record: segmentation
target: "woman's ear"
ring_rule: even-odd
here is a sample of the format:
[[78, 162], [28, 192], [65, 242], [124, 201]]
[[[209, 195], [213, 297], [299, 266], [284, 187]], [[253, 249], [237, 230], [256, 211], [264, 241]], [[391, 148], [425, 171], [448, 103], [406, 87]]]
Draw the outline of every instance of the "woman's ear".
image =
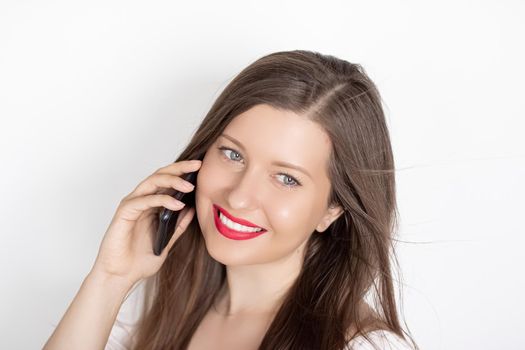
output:
[[325, 214], [319, 223], [316, 229], [317, 232], [324, 232], [338, 217], [344, 213], [344, 209], [339, 205], [330, 205], [327, 210]]

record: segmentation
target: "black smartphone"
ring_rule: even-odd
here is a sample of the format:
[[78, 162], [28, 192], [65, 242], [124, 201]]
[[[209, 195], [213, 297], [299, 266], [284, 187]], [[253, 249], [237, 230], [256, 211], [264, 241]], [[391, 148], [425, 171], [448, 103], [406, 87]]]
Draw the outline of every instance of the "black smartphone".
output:
[[[167, 245], [174, 233], [179, 213], [185, 208], [189, 206], [195, 206], [195, 195], [196, 187], [189, 193], [179, 191], [172, 189], [168, 194], [180, 201], [184, 202], [186, 205], [181, 210], [175, 211], [165, 208], [164, 208], [159, 212], [158, 221], [159, 219], [158, 226], [153, 245], [153, 251], [155, 255], [159, 256]], [[180, 177], [196, 186], [196, 181], [198, 170], [193, 172], [184, 174]], [[198, 159], [202, 160], [203, 157]]]

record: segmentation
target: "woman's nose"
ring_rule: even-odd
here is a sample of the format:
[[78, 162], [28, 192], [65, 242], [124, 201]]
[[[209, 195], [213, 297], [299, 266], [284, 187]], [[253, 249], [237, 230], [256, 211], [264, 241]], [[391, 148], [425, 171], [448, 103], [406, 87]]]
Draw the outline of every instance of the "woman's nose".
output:
[[240, 172], [233, 177], [233, 183], [227, 198], [229, 206], [233, 209], [254, 210], [260, 206], [259, 202], [261, 197], [263, 194], [263, 185], [264, 181], [262, 181], [261, 173], [256, 171], [256, 169], [252, 169], [246, 171]]

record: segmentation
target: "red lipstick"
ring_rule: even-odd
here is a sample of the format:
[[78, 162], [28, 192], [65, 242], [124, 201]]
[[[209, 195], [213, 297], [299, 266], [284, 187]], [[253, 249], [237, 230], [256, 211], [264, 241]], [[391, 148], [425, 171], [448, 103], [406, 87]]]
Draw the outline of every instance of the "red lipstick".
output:
[[[214, 219], [216, 227], [220, 233], [228, 238], [236, 240], [244, 240], [254, 238], [268, 231], [246, 220], [241, 219], [233, 216], [222, 208], [214, 204], [213, 205]], [[261, 228], [262, 230], [258, 232], [243, 232], [232, 229], [228, 227], [220, 220], [219, 215], [219, 211], [225, 216], [229, 219], [244, 226], [257, 228]]]

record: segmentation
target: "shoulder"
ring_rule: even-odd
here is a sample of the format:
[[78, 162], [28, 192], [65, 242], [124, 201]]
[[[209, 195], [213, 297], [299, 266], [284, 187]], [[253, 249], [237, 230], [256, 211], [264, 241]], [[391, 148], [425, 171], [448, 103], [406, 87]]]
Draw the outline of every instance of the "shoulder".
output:
[[394, 333], [389, 331], [383, 330], [376, 330], [366, 333], [366, 334], [370, 340], [370, 343], [362, 334], [356, 337], [347, 343], [345, 350], [379, 350], [377, 349], [386, 350], [412, 350], [414, 349], [412, 345]]

